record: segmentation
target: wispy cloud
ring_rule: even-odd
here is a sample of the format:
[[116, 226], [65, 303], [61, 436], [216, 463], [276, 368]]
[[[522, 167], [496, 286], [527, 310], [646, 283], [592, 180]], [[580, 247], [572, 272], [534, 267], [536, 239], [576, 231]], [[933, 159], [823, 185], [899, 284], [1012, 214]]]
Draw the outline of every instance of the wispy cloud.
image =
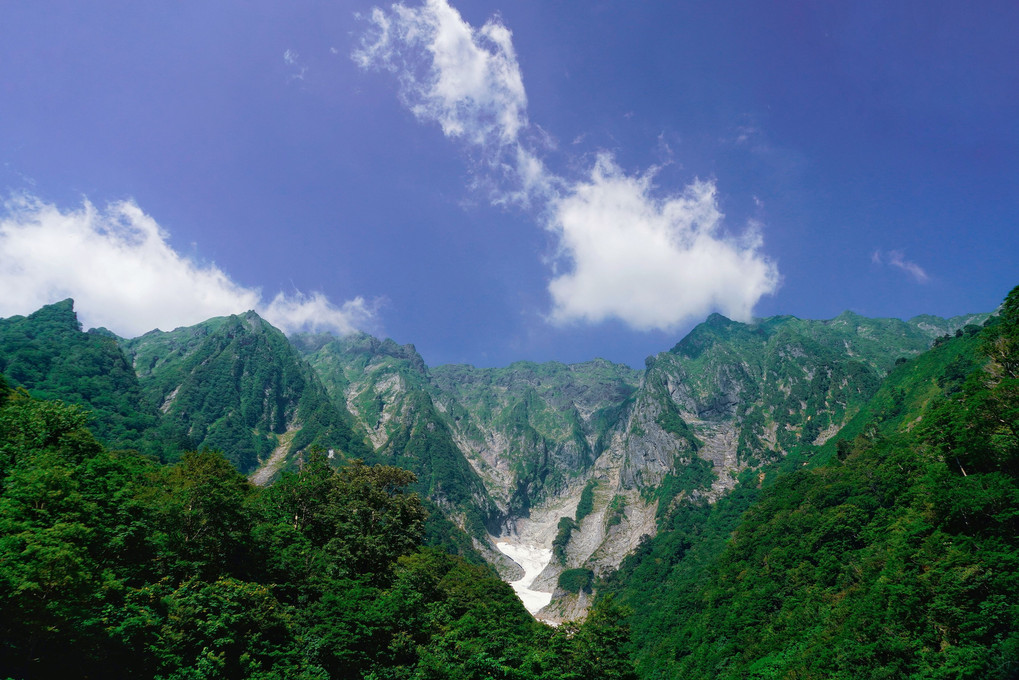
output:
[[751, 224], [740, 237], [725, 232], [711, 182], [697, 182], [675, 194], [658, 195], [652, 184], [655, 169], [631, 176], [622, 171], [608, 152], [599, 155], [586, 177], [570, 181], [551, 172], [540, 157], [541, 139], [548, 136], [528, 121], [526, 94], [510, 31], [497, 16], [475, 29], [445, 0], [428, 0], [417, 8], [395, 3], [387, 11], [376, 7], [367, 18], [369, 27], [352, 57], [361, 67], [385, 69], [397, 76], [401, 101], [422, 121], [438, 124], [446, 136], [464, 143], [471, 155], [479, 159], [476, 184], [488, 188], [493, 202], [534, 207], [542, 225], [558, 238], [558, 254], [550, 261], [554, 275], [549, 285], [553, 308], [548, 318], [557, 323], [576, 321], [596, 323], [614, 316], [637, 329], [670, 328], [715, 309], [745, 320], [761, 296], [775, 292], [780, 280], [776, 265], [762, 254], [760, 228]]
[[521, 142], [521, 135], [529, 130], [526, 94], [510, 31], [495, 17], [477, 29], [463, 20], [459, 12], [444, 0], [430, 0], [416, 9], [395, 3], [388, 12], [375, 7], [368, 18], [369, 28], [351, 57], [363, 68], [379, 68], [397, 75], [401, 101], [423, 122], [438, 123], [446, 137], [463, 142], [478, 161], [482, 170], [476, 180], [481, 185], [488, 186], [488, 180], [494, 176], [501, 180], [503, 190], [493, 192], [493, 201], [527, 203], [533, 195], [547, 194], [550, 176], [537, 156]]
[[527, 126], [527, 102], [522, 78], [509, 31], [495, 18], [477, 30], [466, 23], [455, 9], [442, 0], [430, 0], [423, 6], [414, 10], [397, 3], [388, 13], [377, 8], [372, 11], [370, 22], [372, 27], [353, 56], [362, 67], [381, 67], [396, 73], [401, 81], [401, 96], [414, 113], [423, 120], [439, 123], [447, 136], [465, 138], [468, 142], [481, 147], [510, 145], [516, 142], [519, 132]]
[[895, 267], [909, 274], [913, 279], [919, 283], [924, 283], [928, 282], [930, 277], [922, 267], [914, 262], [905, 259], [904, 252], [900, 250], [893, 250], [885, 253], [876, 249], [871, 258], [873, 263], [881, 265], [886, 265]]
[[259, 290], [239, 285], [214, 264], [200, 264], [176, 252], [168, 242], [168, 234], [133, 201], [115, 202], [102, 211], [86, 200], [79, 209], [64, 210], [29, 195], [7, 200], [0, 215], [0, 317], [30, 313], [43, 305], [72, 296], [85, 326], [105, 326], [122, 335], [133, 336], [158, 328], [167, 329], [197, 323], [213, 316], [237, 313], [253, 309], [286, 332], [305, 330], [328, 330], [344, 334], [371, 323], [375, 312], [371, 304], [359, 297], [336, 307], [321, 294], [279, 294], [266, 303]]
[[307, 69], [300, 61], [300, 55], [295, 51], [291, 49], [285, 49], [283, 56], [284, 63], [293, 69], [290, 78], [300, 80], [304, 80]]
[[743, 145], [752, 141], [761, 134], [757, 126], [749, 125], [742, 125], [737, 127], [734, 142], [737, 145]]

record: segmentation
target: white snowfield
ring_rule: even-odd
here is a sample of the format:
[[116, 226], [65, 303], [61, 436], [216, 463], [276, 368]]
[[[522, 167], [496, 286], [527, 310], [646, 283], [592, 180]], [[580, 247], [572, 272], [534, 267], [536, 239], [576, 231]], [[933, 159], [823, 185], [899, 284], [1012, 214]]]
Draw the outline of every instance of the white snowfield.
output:
[[552, 550], [525, 545], [517, 545], [504, 541], [498, 541], [495, 546], [504, 554], [523, 568], [525, 573], [521, 579], [509, 583], [523, 603], [527, 610], [534, 615], [551, 601], [552, 593], [533, 590], [529, 588], [535, 579], [549, 563], [552, 557]]

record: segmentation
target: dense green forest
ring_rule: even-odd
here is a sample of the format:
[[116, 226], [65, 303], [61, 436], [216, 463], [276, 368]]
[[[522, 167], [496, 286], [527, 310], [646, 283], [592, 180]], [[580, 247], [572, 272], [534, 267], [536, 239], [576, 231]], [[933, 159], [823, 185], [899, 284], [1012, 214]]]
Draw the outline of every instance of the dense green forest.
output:
[[425, 512], [418, 496], [405, 490], [415, 477], [399, 468], [350, 462], [335, 470], [321, 453], [306, 455], [303, 466], [264, 490], [253, 486], [220, 454], [208, 451], [187, 453], [169, 467], [134, 452], [104, 449], [87, 429], [82, 409], [36, 398], [0, 383], [0, 677], [21, 678], [81, 677], [86, 678], [633, 678], [633, 670], [623, 652], [627, 634], [618, 608], [606, 600], [581, 626], [548, 627], [533, 620], [507, 585], [488, 569], [421, 545]]
[[1019, 441], [1019, 287], [1008, 296], [997, 319], [938, 340], [932, 350], [911, 360], [900, 360], [869, 404], [843, 430], [842, 436], [810, 455], [795, 456], [776, 465], [765, 484], [747, 474], [733, 493], [714, 505], [688, 503], [673, 507], [655, 538], [647, 540], [601, 588], [632, 607], [633, 651], [642, 678], [1011, 678], [1019, 676]]

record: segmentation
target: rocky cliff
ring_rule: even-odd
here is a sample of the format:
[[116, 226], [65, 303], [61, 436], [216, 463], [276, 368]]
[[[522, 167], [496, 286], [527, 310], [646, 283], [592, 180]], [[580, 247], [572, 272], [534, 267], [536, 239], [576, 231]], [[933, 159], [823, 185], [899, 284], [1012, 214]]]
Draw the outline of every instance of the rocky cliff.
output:
[[334, 396], [341, 399], [371, 436], [373, 445], [400, 460], [399, 448], [440, 434], [452, 465], [451, 444], [472, 469], [468, 497], [477, 503], [491, 536], [535, 548], [554, 548], [553, 557], [531, 587], [560, 595], [541, 613], [552, 620], [577, 614], [587, 598], [558, 588], [563, 571], [585, 569], [596, 575], [615, 568], [646, 534], [655, 534], [657, 520], [671, 505], [698, 498], [714, 501], [736, 485], [741, 474], [780, 459], [793, 450], [821, 445], [838, 431], [872, 394], [896, 360], [923, 352], [937, 336], [987, 317], [983, 315], [946, 320], [928, 316], [912, 320], [870, 319], [847, 313], [826, 322], [784, 316], [745, 325], [714, 314], [669, 351], [649, 358], [643, 371], [601, 360], [572, 365], [519, 362], [504, 368], [481, 369], [460, 364], [428, 368], [413, 348], [361, 335], [318, 348], [307, 355]]

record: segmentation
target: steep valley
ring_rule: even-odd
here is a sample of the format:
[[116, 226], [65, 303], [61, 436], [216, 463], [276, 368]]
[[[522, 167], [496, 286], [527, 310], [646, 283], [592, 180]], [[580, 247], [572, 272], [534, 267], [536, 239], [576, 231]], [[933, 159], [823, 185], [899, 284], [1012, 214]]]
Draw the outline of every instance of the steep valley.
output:
[[[858, 413], [896, 362], [922, 353], [939, 337], [985, 321], [987, 314], [956, 318], [868, 319], [848, 312], [826, 322], [776, 316], [745, 325], [713, 314], [668, 351], [649, 357], [642, 371], [600, 359], [577, 364], [519, 362], [499, 369], [460, 365], [429, 367], [414, 347], [357, 333], [346, 337], [299, 335], [289, 339], [252, 312], [128, 340], [97, 332], [81, 333], [69, 300], [31, 315], [0, 321], [1, 366], [16, 384], [91, 407], [100, 432], [123, 432], [121, 443], [136, 447], [155, 440], [154, 429], [186, 446], [220, 448], [237, 468], [262, 484], [301, 465], [305, 450], [321, 446], [336, 461], [355, 458], [407, 468], [418, 476], [415, 488], [431, 507], [430, 540], [489, 562], [507, 580], [527, 589], [533, 614], [557, 622], [582, 616], [591, 602], [591, 586], [658, 531], [661, 520], [682, 503], [719, 501], [740, 484], [759, 484], [765, 473], [794, 454], [806, 460]], [[73, 374], [109, 375], [109, 366], [124, 362], [123, 388], [113, 389], [139, 413], [128, 420], [141, 430], [113, 429], [124, 417], [76, 390], [60, 361], [39, 362], [39, 346], [30, 339], [42, 334], [50, 338], [47, 351], [58, 358], [87, 345], [97, 358], [94, 365], [78, 362]]]
[[656, 534], [658, 520], [674, 505], [701, 498], [714, 503], [744, 479], [759, 483], [760, 471], [796, 452], [806, 455], [836, 434], [871, 397], [897, 359], [921, 354], [937, 337], [985, 320], [985, 314], [946, 320], [929, 317], [907, 321], [866, 318], [847, 313], [827, 322], [776, 317], [745, 325], [714, 314], [669, 351], [650, 357], [643, 372], [602, 360], [572, 365], [520, 362], [504, 368], [482, 369], [460, 365], [428, 367], [414, 348], [363, 336], [327, 340], [295, 339], [336, 400], [347, 407], [385, 460], [406, 464], [397, 447], [408, 422], [424, 423], [416, 431], [436, 440], [431, 446], [469, 462], [471, 471], [456, 473], [471, 486], [437, 480], [435, 466], [427, 471], [435, 481], [428, 490], [509, 582], [521, 576], [494, 548], [502, 540], [534, 555], [551, 549], [552, 556], [528, 587], [554, 596], [536, 615], [557, 622], [582, 616], [591, 599], [586, 591], [568, 592], [559, 581], [564, 573], [588, 572], [593, 578], [612, 572], [644, 537]]

